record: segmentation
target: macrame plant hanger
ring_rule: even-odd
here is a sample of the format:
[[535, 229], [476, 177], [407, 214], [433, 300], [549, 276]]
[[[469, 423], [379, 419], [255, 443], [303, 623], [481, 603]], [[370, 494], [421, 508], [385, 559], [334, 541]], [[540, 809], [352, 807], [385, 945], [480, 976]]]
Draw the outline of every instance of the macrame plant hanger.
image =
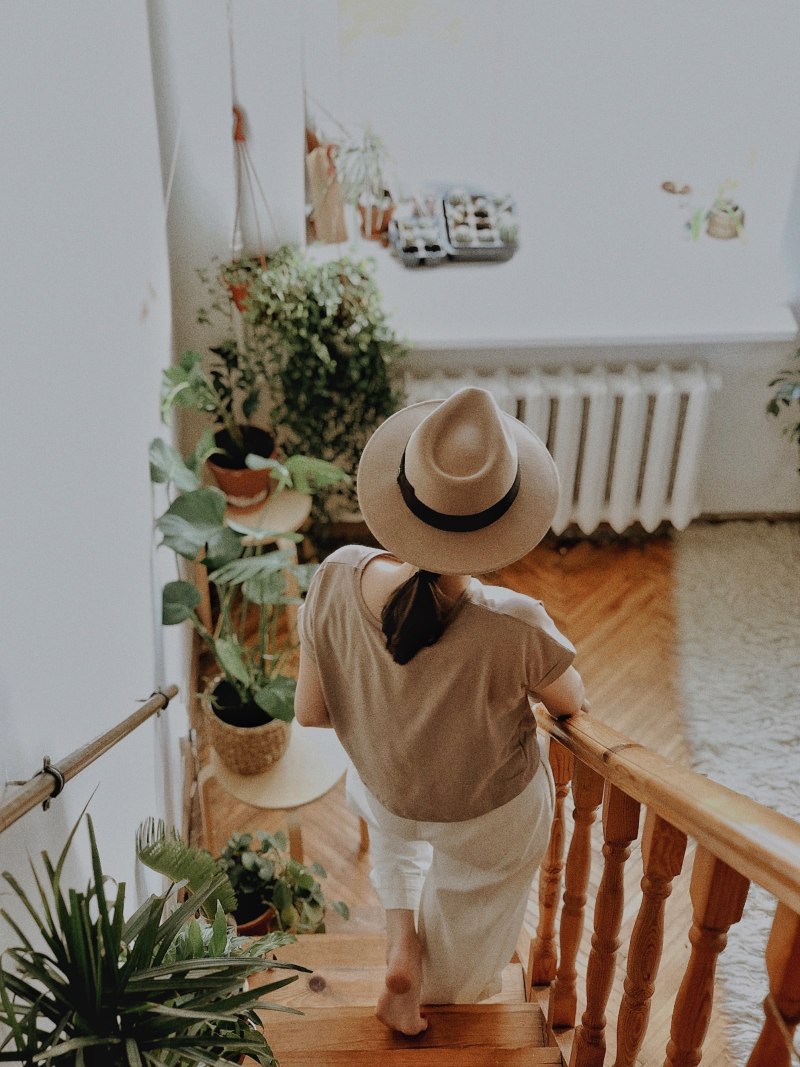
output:
[[[243, 236], [243, 206], [247, 200], [251, 206], [258, 244], [257, 258], [264, 270], [267, 262], [262, 230], [259, 219], [260, 205], [264, 208], [272, 228], [274, 238], [278, 243], [278, 231], [262, 185], [250, 154], [247, 138], [245, 113], [239, 101], [236, 79], [236, 69], [233, 28], [233, 0], [227, 0], [227, 24], [229, 49], [232, 109], [234, 118], [233, 134], [235, 172], [235, 209], [231, 242], [231, 261], [234, 266], [243, 258], [244, 243]], [[231, 285], [231, 298], [240, 310], [244, 286]], [[242, 290], [237, 296], [236, 290]]]

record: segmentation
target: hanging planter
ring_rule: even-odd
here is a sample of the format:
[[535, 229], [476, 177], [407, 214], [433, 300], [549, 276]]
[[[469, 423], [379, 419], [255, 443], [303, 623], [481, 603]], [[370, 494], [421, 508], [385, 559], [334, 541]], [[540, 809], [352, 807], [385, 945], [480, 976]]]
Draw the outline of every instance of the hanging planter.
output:
[[363, 197], [359, 200], [358, 209], [361, 219], [361, 234], [365, 239], [374, 240], [381, 240], [386, 237], [394, 210], [394, 204], [388, 190], [384, 190], [384, 195], [382, 199], [375, 199], [371, 197]]

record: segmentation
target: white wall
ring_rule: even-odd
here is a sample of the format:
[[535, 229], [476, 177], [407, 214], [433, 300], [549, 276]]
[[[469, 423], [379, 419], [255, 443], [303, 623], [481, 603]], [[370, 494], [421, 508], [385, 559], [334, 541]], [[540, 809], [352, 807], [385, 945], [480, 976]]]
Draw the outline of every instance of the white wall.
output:
[[[770, 0], [756, 8], [747, 0], [678, 1], [662, 6], [617, 0], [599, 5], [577, 0], [555, 5], [544, 0], [425, 0], [421, 3], [385, 0], [306, 0], [304, 7], [305, 68], [312, 117], [333, 141], [340, 135], [334, 117], [353, 133], [369, 121], [383, 137], [394, 159], [395, 191], [407, 196], [438, 184], [473, 185], [515, 195], [521, 221], [520, 248], [509, 264], [408, 271], [377, 249], [378, 281], [401, 329], [414, 342], [416, 365], [544, 365], [700, 360], [720, 374], [723, 389], [716, 395], [701, 480], [703, 507], [710, 512], [798, 511], [797, 453], [764, 412], [770, 378], [792, 359], [797, 328], [788, 307], [800, 308], [800, 103], [796, 59], [800, 7], [791, 0]], [[709, 204], [727, 177], [738, 182], [734, 195], [745, 209], [745, 240], [691, 239], [683, 225], [693, 207]], [[693, 188], [687, 197], [672, 196], [660, 188], [667, 179]]]
[[[509, 265], [409, 272], [371, 245], [387, 307], [423, 363], [472, 361], [480, 354], [463, 350], [496, 339], [489, 361], [547, 364], [701, 359], [720, 373], [724, 387], [716, 397], [700, 494], [708, 512], [795, 511], [800, 505], [795, 453], [764, 413], [769, 378], [792, 357], [795, 326], [786, 304], [800, 305], [800, 135], [800, 93], [794, 92], [794, 45], [800, 10], [791, 0], [768, 0], [769, 17], [754, 17], [748, 0], [715, 0], [700, 11], [688, 0], [658, 10], [622, 0], [598, 8], [579, 0], [561, 5], [511, 0], [488, 6], [477, 0], [311, 0], [299, 5], [276, 0], [231, 0], [231, 24], [219, 0], [149, 0], [164, 172], [177, 162], [168, 224], [177, 351], [210, 343], [219, 333], [194, 323], [195, 310], [205, 297], [194, 268], [229, 254], [234, 205], [229, 28], [232, 34], [237, 95], [247, 114], [251, 151], [278, 227], [274, 234], [262, 213], [268, 249], [281, 241], [302, 241], [304, 90], [310, 92], [309, 111], [333, 137], [339, 131], [323, 107], [353, 129], [370, 120], [385, 137], [393, 155], [396, 186], [405, 193], [432, 181], [484, 182], [516, 194], [523, 222], [521, 248]], [[736, 177], [747, 214], [747, 242], [687, 241], [683, 228], [684, 208], [660, 189], [661, 180], [690, 181], [697, 197], [709, 197], [725, 177]], [[245, 234], [248, 250], [255, 251], [255, 230], [250, 224]], [[187, 419], [189, 440], [198, 421]]]
[[[5, 2], [0, 49], [0, 128], [4, 129], [0, 190], [0, 298], [3, 324], [2, 397], [4, 456], [1, 470], [2, 530], [0, 673], [0, 771], [3, 780], [26, 779], [40, 768], [43, 754], [59, 759], [130, 714], [158, 683], [151, 573], [151, 516], [147, 443], [157, 430], [160, 369], [170, 357], [170, 294], [145, 0], [113, 5], [97, 0], [58, 5], [42, 0]], [[138, 730], [67, 785], [48, 813], [33, 811], [0, 837], [0, 866], [23, 876], [28, 857], [45, 848], [57, 854], [76, 816], [95, 790], [90, 806], [107, 872], [135, 887], [134, 830], [145, 815], [170, 811], [177, 734], [185, 729], [180, 706]], [[82, 883], [88, 878], [86, 834], [81, 830], [75, 865]]]
[[[300, 20], [298, 6], [279, 0], [233, 0], [230, 23], [222, 0], [149, 0], [154, 72], [164, 174], [175, 166], [168, 220], [168, 231], [176, 353], [188, 347], [201, 348], [219, 339], [219, 332], [195, 323], [196, 308], [207, 302], [205, 290], [196, 275], [196, 269], [210, 266], [213, 257], [230, 260], [235, 207], [235, 192], [232, 103], [233, 97], [230, 31], [233, 45], [233, 77], [238, 102], [245, 112], [249, 151], [273, 218], [258, 200], [259, 223], [267, 252], [285, 243], [302, 241], [304, 234], [304, 131]], [[248, 201], [243, 235], [246, 253], [258, 253], [257, 233]]]

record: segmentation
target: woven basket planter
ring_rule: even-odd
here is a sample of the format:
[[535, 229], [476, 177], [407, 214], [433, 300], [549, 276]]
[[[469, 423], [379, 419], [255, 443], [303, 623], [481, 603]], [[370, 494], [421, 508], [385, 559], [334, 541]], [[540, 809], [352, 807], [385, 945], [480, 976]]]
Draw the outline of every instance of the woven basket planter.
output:
[[215, 712], [208, 698], [222, 678], [216, 677], [209, 682], [203, 695], [203, 700], [209, 739], [220, 760], [231, 772], [241, 775], [254, 775], [268, 770], [285, 752], [289, 742], [290, 732], [290, 723], [275, 719], [258, 726], [236, 726], [223, 721]]

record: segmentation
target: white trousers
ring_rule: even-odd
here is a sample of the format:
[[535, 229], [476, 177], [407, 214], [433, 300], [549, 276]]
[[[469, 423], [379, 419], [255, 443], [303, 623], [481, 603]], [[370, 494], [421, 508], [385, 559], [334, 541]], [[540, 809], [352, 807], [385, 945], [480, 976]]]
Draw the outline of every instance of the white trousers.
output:
[[413, 909], [417, 915], [417, 927], [422, 947], [422, 1004], [474, 1003], [500, 992], [502, 969], [511, 961], [525, 913], [531, 883], [547, 848], [554, 810], [555, 788], [546, 755], [528, 786], [514, 800], [477, 818], [458, 822], [418, 822], [393, 815], [371, 795], [352, 766], [348, 769], [346, 787], [347, 804], [368, 822], [373, 864], [371, 879], [384, 909]]

